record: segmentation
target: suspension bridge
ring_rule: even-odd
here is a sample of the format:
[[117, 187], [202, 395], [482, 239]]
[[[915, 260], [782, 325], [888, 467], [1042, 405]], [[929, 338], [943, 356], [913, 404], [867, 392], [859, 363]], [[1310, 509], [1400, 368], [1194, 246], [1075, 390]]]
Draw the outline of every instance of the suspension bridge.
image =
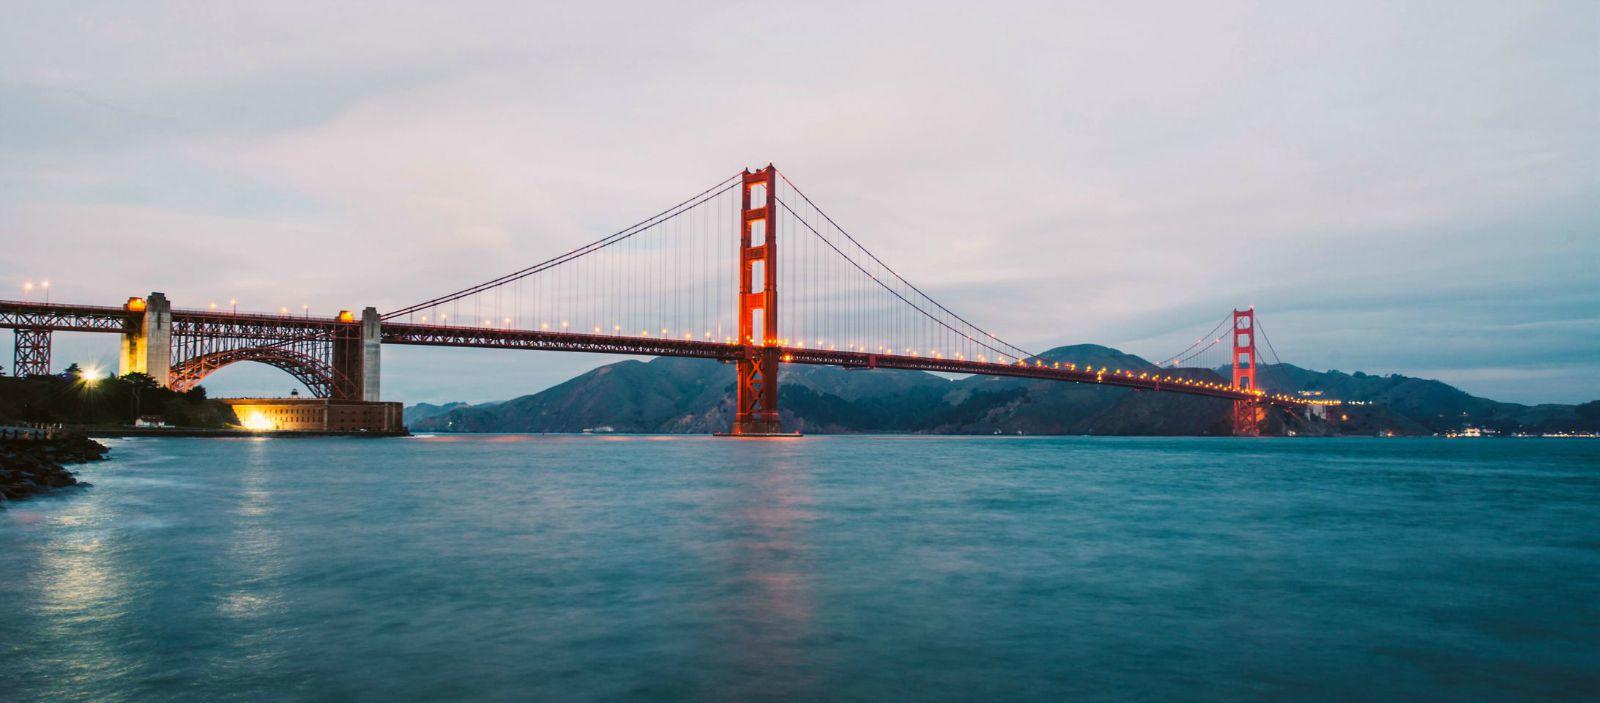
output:
[[[120, 335], [119, 375], [138, 371], [175, 390], [188, 390], [219, 369], [245, 360], [286, 370], [318, 398], [378, 401], [382, 344], [515, 349], [707, 358], [731, 364], [735, 371], [735, 414], [729, 434], [741, 436], [781, 435], [778, 377], [781, 364], [816, 364], [858, 369], [894, 369], [1033, 378], [1213, 397], [1232, 401], [1235, 434], [1258, 434], [1268, 405], [1303, 411], [1338, 402], [1270, 391], [1260, 386], [1257, 339], [1264, 336], [1253, 308], [1233, 311], [1187, 349], [1168, 357], [1157, 371], [1111, 369], [1040, 357], [967, 320], [908, 281], [850, 234], [774, 166], [745, 170], [627, 228], [528, 267], [385, 313], [369, 306], [358, 315], [347, 310], [333, 317], [174, 308], [161, 292], [129, 299], [119, 307], [0, 300], [0, 327], [15, 330], [15, 375], [49, 374], [53, 332], [100, 332]], [[1185, 370], [1224, 352], [1232, 378], [1217, 381]]]

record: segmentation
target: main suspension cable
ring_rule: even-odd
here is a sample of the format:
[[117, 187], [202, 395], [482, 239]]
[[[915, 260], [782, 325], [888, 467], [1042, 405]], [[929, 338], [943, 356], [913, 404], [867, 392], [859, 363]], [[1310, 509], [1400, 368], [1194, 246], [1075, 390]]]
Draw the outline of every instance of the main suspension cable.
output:
[[800, 189], [780, 170], [774, 169], [787, 185], [809, 204], [813, 210], [819, 214], [859, 249], [898, 280], [937, 307], [957, 320], [1011, 350], [1010, 352], [988, 348], [999, 353], [1026, 358], [1036, 358], [1038, 355], [1011, 344], [967, 320], [943, 305], [910, 282], [886, 264], [857, 240], [846, 230], [835, 221]]
[[382, 315], [382, 319], [388, 320], [457, 300], [545, 270], [627, 239], [640, 232], [692, 209], [734, 187], [734, 181], [740, 178], [741, 174], [735, 174], [690, 198], [624, 229], [595, 241], [534, 265], [480, 284]]

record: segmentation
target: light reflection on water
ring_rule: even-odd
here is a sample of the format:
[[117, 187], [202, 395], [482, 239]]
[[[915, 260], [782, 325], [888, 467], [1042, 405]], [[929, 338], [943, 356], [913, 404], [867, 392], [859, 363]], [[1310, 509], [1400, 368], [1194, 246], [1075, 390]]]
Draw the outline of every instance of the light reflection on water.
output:
[[814, 690], [817, 682], [807, 674], [805, 644], [813, 623], [812, 586], [807, 568], [812, 559], [807, 524], [814, 516], [804, 470], [784, 448], [767, 443], [755, 449], [767, 455], [733, 476], [734, 488], [723, 493], [726, 502], [717, 507], [737, 517], [729, 523], [730, 539], [719, 555], [729, 590], [737, 595], [718, 607], [724, 608], [716, 619], [723, 655], [743, 677], [719, 682], [719, 689], [737, 699], [763, 694], [784, 698]]
[[885, 700], [1592, 698], [1600, 668], [1600, 443], [1019, 438], [833, 438], [756, 442], [702, 437], [446, 435], [398, 440], [284, 439], [127, 441], [116, 445], [113, 461], [81, 468], [94, 486], [0, 509], [0, 699], [8, 700]]

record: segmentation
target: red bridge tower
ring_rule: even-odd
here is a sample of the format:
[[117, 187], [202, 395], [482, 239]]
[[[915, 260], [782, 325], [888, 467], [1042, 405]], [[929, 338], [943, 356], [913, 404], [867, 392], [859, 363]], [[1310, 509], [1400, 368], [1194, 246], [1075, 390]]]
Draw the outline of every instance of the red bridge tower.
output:
[[742, 193], [739, 288], [737, 299], [739, 335], [743, 350], [737, 361], [736, 413], [731, 435], [761, 435], [781, 433], [778, 406], [778, 368], [779, 364], [777, 294], [777, 253], [775, 168], [770, 164], [754, 173], [746, 169], [742, 177]]
[[[1257, 357], [1255, 341], [1254, 306], [1243, 311], [1233, 310], [1232, 351], [1231, 359], [1232, 375], [1232, 385], [1240, 389], [1253, 390], [1257, 389]], [[1259, 403], [1253, 400], [1235, 400], [1234, 404], [1233, 421], [1235, 435], [1259, 436], [1261, 409]]]

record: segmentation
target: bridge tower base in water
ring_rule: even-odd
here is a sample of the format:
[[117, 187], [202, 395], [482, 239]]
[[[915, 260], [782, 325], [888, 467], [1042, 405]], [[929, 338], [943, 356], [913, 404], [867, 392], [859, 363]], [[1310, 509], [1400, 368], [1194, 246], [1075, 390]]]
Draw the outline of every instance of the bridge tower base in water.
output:
[[739, 277], [737, 297], [738, 327], [743, 351], [737, 360], [736, 411], [730, 434], [738, 437], [782, 434], [778, 409], [778, 368], [779, 364], [777, 290], [777, 252], [775, 170], [770, 164], [761, 170], [743, 172], [741, 191]]
[[[1257, 389], [1257, 358], [1255, 340], [1254, 310], [1253, 306], [1243, 311], [1233, 310], [1232, 351], [1231, 357], [1232, 385], [1238, 388], [1252, 390]], [[1233, 417], [1233, 428], [1235, 436], [1259, 436], [1263, 411], [1261, 404], [1254, 400], [1234, 400]]]

